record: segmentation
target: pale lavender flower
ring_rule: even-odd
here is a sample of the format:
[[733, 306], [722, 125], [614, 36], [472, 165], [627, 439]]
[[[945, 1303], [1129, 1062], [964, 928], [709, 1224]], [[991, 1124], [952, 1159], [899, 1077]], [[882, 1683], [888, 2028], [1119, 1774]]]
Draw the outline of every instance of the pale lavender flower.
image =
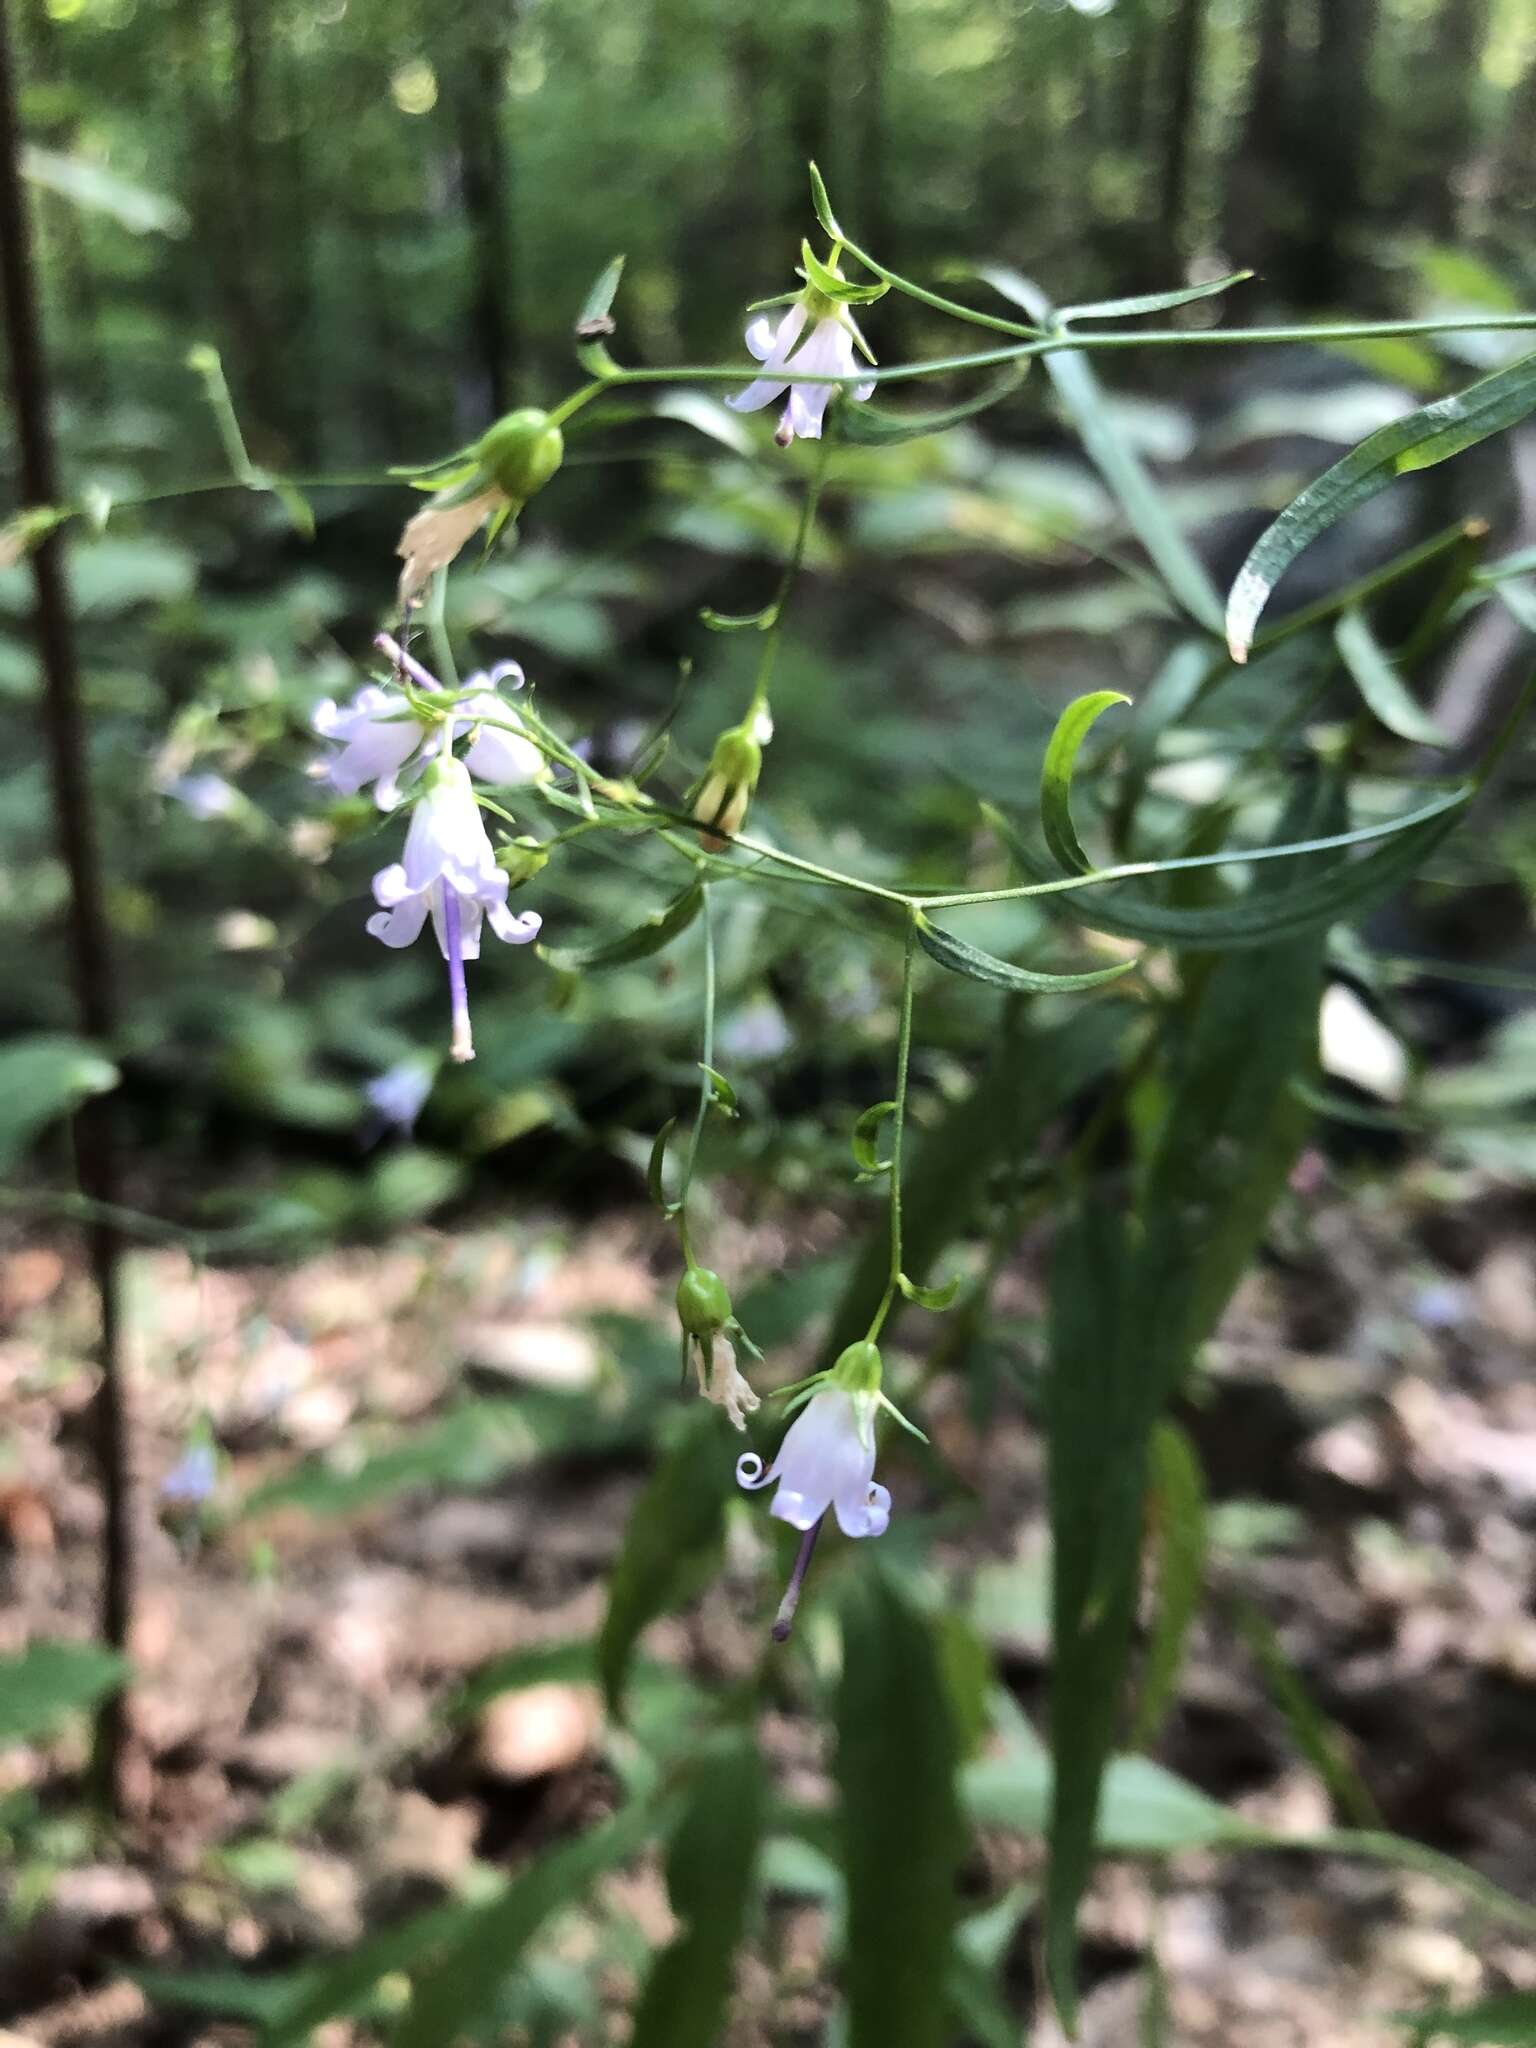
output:
[[806, 298], [796, 299], [776, 324], [765, 314], [757, 315], [746, 328], [746, 348], [763, 364], [763, 375], [726, 402], [736, 411], [754, 411], [769, 405], [788, 390], [788, 398], [775, 438], [784, 446], [795, 438], [820, 438], [826, 408], [838, 388], [851, 388], [854, 399], [867, 400], [875, 387], [872, 379], [852, 387], [808, 382], [787, 383], [783, 372], [816, 373], [839, 378], [856, 374], [855, 336], [841, 308], [817, 294], [820, 304], [813, 320]]
[[813, 1530], [831, 1507], [845, 1536], [858, 1538], [882, 1535], [889, 1524], [891, 1497], [886, 1488], [874, 1482], [874, 1419], [878, 1403], [876, 1395], [856, 1393], [830, 1382], [814, 1394], [788, 1429], [773, 1464], [765, 1472], [761, 1456], [748, 1452], [737, 1461], [737, 1482], [750, 1490], [778, 1482], [770, 1513], [801, 1531]]
[[479, 956], [482, 921], [488, 918], [494, 934], [508, 943], [525, 944], [537, 936], [543, 920], [532, 911], [515, 918], [507, 908], [508, 875], [498, 867], [465, 765], [446, 753], [430, 763], [423, 778], [423, 792], [413, 809], [402, 861], [381, 869], [374, 877], [373, 894], [381, 909], [367, 921], [367, 932], [396, 949], [414, 942], [430, 914], [441, 951], [448, 964], [453, 1025], [449, 1056], [461, 1061], [474, 1057], [463, 965]]
[[518, 713], [498, 692], [504, 681], [514, 690], [522, 687], [526, 678], [520, 664], [508, 659], [469, 679], [456, 711], [457, 720], [470, 728], [470, 742], [463, 759], [475, 778], [499, 786], [522, 786], [538, 779], [546, 772], [546, 760], [536, 744], [524, 735]]
[[343, 795], [353, 795], [371, 782], [375, 784], [375, 798], [380, 810], [390, 810], [399, 802], [399, 775], [428, 742], [425, 730], [402, 691], [371, 683], [360, 689], [345, 707], [327, 698], [312, 713], [312, 726], [317, 735], [340, 750], [322, 764], [330, 787]]
[[164, 793], [183, 805], [195, 818], [204, 822], [228, 815], [241, 801], [239, 792], [224, 778], [211, 771], [199, 774], [178, 776], [165, 785]]
[[200, 1505], [212, 1495], [217, 1481], [217, 1458], [213, 1445], [204, 1441], [192, 1444], [183, 1453], [176, 1465], [162, 1479], [160, 1490], [162, 1499], [173, 1505], [186, 1506]]
[[364, 1087], [365, 1097], [384, 1125], [409, 1136], [433, 1086], [434, 1068], [430, 1062], [417, 1058], [403, 1060], [369, 1080]]

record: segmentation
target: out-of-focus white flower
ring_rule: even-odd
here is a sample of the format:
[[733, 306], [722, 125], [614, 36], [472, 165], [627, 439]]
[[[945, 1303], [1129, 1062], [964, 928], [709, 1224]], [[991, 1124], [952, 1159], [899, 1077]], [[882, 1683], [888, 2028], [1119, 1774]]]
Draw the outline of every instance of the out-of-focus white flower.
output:
[[367, 921], [367, 931], [390, 947], [401, 948], [417, 939], [429, 914], [448, 969], [454, 1028], [449, 1052], [456, 1061], [474, 1057], [463, 971], [464, 962], [479, 957], [482, 921], [487, 918], [496, 936], [511, 944], [527, 943], [537, 936], [543, 920], [533, 911], [514, 917], [507, 908], [508, 876], [498, 867], [465, 764], [448, 755], [432, 760], [423, 776], [423, 791], [412, 813], [402, 861], [380, 869], [373, 879], [373, 894], [381, 909]]
[[874, 1422], [879, 1397], [828, 1382], [815, 1392], [788, 1429], [773, 1464], [766, 1470], [756, 1453], [746, 1453], [737, 1461], [737, 1482], [750, 1490], [778, 1482], [770, 1513], [801, 1531], [811, 1531], [831, 1508], [845, 1536], [859, 1538], [884, 1534], [889, 1522], [891, 1498], [887, 1489], [874, 1482], [875, 1451]]
[[839, 378], [854, 376], [858, 368], [855, 337], [847, 310], [810, 288], [775, 323], [765, 312], [752, 319], [745, 332], [746, 347], [763, 365], [763, 375], [726, 402], [737, 411], [758, 411], [789, 391], [775, 439], [784, 446], [796, 437], [820, 439], [826, 407], [838, 389], [850, 389], [855, 400], [867, 399], [875, 387], [872, 379], [851, 387], [827, 383], [787, 382], [785, 371], [799, 377], [817, 374]]
[[204, 822], [228, 815], [242, 800], [239, 792], [227, 780], [213, 772], [177, 776], [165, 786], [164, 793], [182, 805], [196, 818]]
[[372, 683], [362, 687], [345, 707], [328, 698], [316, 707], [311, 722], [316, 734], [340, 750], [322, 764], [329, 786], [342, 795], [353, 795], [372, 781], [379, 809], [389, 810], [399, 802], [399, 774], [427, 743], [428, 734], [402, 691]]
[[430, 1061], [420, 1058], [408, 1058], [397, 1063], [368, 1081], [364, 1088], [365, 1097], [385, 1125], [406, 1135], [410, 1134], [433, 1086], [436, 1070]]

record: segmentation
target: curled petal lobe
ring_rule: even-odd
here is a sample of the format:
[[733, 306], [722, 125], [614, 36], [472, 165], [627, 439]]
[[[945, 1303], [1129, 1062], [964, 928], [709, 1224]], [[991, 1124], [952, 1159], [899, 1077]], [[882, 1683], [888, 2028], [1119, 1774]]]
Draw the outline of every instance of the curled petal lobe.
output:
[[367, 919], [366, 931], [388, 946], [397, 949], [410, 945], [419, 936], [426, 917], [427, 905], [424, 896], [408, 896], [391, 909], [381, 910]]

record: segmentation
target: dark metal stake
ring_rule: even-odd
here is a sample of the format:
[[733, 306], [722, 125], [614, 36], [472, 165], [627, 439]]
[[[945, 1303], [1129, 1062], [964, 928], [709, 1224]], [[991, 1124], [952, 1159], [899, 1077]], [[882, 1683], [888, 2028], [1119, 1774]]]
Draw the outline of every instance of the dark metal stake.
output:
[[[70, 882], [68, 945], [80, 1021], [85, 1035], [111, 1051], [115, 1028], [113, 990], [71, 621], [64, 577], [62, 529], [32, 548], [30, 559], [35, 585], [35, 629], [43, 680], [42, 716], [59, 844]], [[79, 1181], [95, 1219], [87, 1226], [90, 1264], [100, 1306], [100, 1386], [94, 1412], [94, 1446], [105, 1511], [101, 1629], [111, 1647], [126, 1647], [132, 1603], [133, 1553], [119, 1285], [119, 1238], [106, 1213], [118, 1197], [113, 1108], [104, 1096], [82, 1106], [74, 1122]], [[43, 508], [58, 503], [46, 364], [39, 327], [29, 218], [21, 179], [16, 77], [9, 0], [0, 0], [0, 282], [24, 505]], [[120, 1695], [103, 1707], [98, 1721], [95, 1769], [102, 1796], [117, 1805], [124, 1719]]]

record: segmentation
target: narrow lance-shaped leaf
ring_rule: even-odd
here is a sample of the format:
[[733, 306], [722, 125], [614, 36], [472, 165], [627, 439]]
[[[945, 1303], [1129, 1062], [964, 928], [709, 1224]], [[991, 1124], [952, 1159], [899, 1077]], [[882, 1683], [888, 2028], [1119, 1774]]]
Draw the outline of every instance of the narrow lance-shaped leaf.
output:
[[1172, 310], [1224, 292], [1254, 277], [1254, 271], [1243, 269], [1230, 274], [1196, 285], [1147, 294], [1108, 299], [1060, 308], [1056, 317], [1063, 326], [1080, 320], [1130, 317]]
[[1131, 701], [1123, 692], [1104, 690], [1083, 695], [1065, 707], [1058, 719], [1044, 757], [1041, 790], [1042, 827], [1048, 847], [1064, 873], [1088, 873], [1093, 866], [1079, 843], [1071, 813], [1071, 786], [1078, 753], [1093, 724], [1108, 708]]
[[1362, 613], [1352, 607], [1339, 616], [1334, 634], [1337, 651], [1368, 709], [1387, 730], [1412, 743], [1441, 747], [1451, 744], [1447, 734], [1413, 697]]
[[131, 1668], [124, 1657], [100, 1644], [41, 1641], [15, 1656], [0, 1658], [0, 1746], [44, 1737], [70, 1712], [86, 1711], [123, 1686]]
[[683, 1930], [657, 1958], [643, 1990], [630, 2048], [714, 2048], [724, 2035], [735, 1953], [743, 1932], [764, 1825], [767, 1785], [761, 1757], [751, 1735], [743, 1732], [706, 1754], [691, 1772], [686, 1805], [667, 1854], [666, 1871], [670, 1902]]
[[1421, 408], [1373, 433], [1292, 500], [1258, 539], [1233, 584], [1226, 610], [1226, 632], [1232, 660], [1245, 662], [1260, 617], [1275, 586], [1295, 559], [1322, 533], [1401, 474], [1432, 466], [1519, 422], [1536, 409], [1536, 356], [1535, 352], [1458, 392]]
[[[1120, 435], [1091, 364], [1080, 350], [1057, 350], [1044, 355], [1045, 366], [1089, 456], [1119, 502], [1127, 520], [1168, 587], [1192, 618], [1215, 634], [1221, 631], [1222, 609], [1220, 597], [1205, 568], [1177, 528], [1168, 507], [1139, 458]], [[1012, 270], [988, 266], [978, 274], [1011, 303], [1022, 308], [1033, 320], [1048, 322], [1053, 314], [1048, 300], [1038, 287]]]
[[1078, 992], [1102, 986], [1123, 976], [1138, 963], [1134, 960], [1123, 961], [1106, 968], [1079, 973], [1056, 973], [1022, 968], [1000, 959], [934, 925], [920, 912], [915, 923], [919, 945], [939, 964], [950, 971], [983, 983], [1021, 993], [1044, 994]]
[[1204, 1587], [1207, 1535], [1205, 1488], [1197, 1454], [1185, 1431], [1165, 1420], [1153, 1432], [1150, 1451], [1150, 1500], [1152, 1533], [1156, 1557], [1155, 1610], [1142, 1668], [1132, 1742], [1137, 1748], [1153, 1743], [1176, 1694], [1188, 1629], [1198, 1610]]
[[1074, 2032], [1077, 2003], [1077, 1909], [1092, 1868], [1102, 1780], [1115, 1740], [1139, 1580], [1139, 1540], [1149, 1414], [1144, 1366], [1129, 1297], [1130, 1251], [1121, 1217], [1106, 1208], [1087, 1203], [1064, 1229], [1057, 1245], [1052, 1280], [1046, 1403], [1052, 1557], [1051, 1778], [1044, 1934], [1047, 1978], [1065, 2029]]
[[851, 1580], [843, 1606], [843, 1662], [837, 1702], [836, 1780], [840, 1801], [841, 1858], [847, 1881], [848, 1935], [845, 1969], [849, 2048], [947, 2048], [947, 1994], [957, 1909], [957, 1873], [964, 1846], [955, 1782], [959, 1742], [937, 1645], [928, 1624], [872, 1561]]
[[575, 325], [576, 336], [582, 340], [591, 340], [612, 331], [611, 312], [625, 264], [625, 258], [622, 254], [612, 258], [594, 282], [582, 304]]
[[639, 1851], [655, 1820], [644, 1803], [635, 1803], [607, 1822], [539, 1858], [501, 1894], [467, 1917], [456, 1937], [416, 1978], [410, 2004], [390, 2038], [392, 2048], [446, 2048], [477, 2025], [492, 2008], [501, 1987], [516, 1970], [524, 1949], [551, 1915], [584, 1896], [603, 1874]]
[[1040, 880], [1042, 904], [1090, 928], [1169, 945], [1220, 950], [1260, 947], [1338, 919], [1408, 879], [1456, 825], [1473, 791], [1469, 784], [1439, 794], [1415, 810], [1387, 823], [1291, 844], [1197, 855], [1146, 864], [1146, 873], [1174, 873], [1232, 863], [1253, 862], [1256, 875], [1272, 867], [1278, 872], [1311, 855], [1339, 852], [1370, 842], [1380, 842], [1359, 859], [1308, 864], [1299, 881], [1286, 878], [1272, 890], [1256, 888], [1229, 904], [1194, 906], [1163, 903], [1132, 887], [1113, 884], [1067, 893], [1051, 891], [1053, 879], [1005, 820], [996, 821], [1021, 869]]
[[695, 920], [704, 901], [700, 885], [692, 884], [668, 905], [653, 913], [637, 927], [615, 939], [587, 948], [538, 948], [542, 957], [553, 967], [568, 972], [583, 972], [636, 963], [663, 949]]
[[630, 1662], [641, 1632], [653, 1619], [693, 1596], [716, 1557], [722, 1536], [725, 1505], [732, 1489], [732, 1460], [718, 1411], [702, 1403], [688, 1411], [634, 1506], [610, 1582], [609, 1603], [598, 1641], [598, 1669], [611, 1712], [620, 1715]]
[[948, 407], [924, 413], [900, 414], [868, 403], [838, 406], [832, 414], [838, 438], [852, 445], [891, 446], [930, 434], [941, 432], [984, 413], [1013, 394], [1021, 385], [1029, 366], [1026, 359], [979, 392]]

